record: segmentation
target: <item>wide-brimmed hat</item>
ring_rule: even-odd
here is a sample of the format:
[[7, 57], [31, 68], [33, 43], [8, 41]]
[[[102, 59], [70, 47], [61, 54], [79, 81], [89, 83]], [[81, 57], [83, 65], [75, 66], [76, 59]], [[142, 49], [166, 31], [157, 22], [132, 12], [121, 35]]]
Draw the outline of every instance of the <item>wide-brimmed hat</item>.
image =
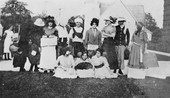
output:
[[118, 18], [110, 16], [104, 19], [106, 21], [110, 21], [111, 23], [115, 23], [117, 19]]
[[144, 23], [141, 22], [137, 22], [136, 25], [142, 27], [144, 26]]
[[118, 20], [118, 22], [126, 22], [126, 19], [123, 17], [119, 17]]
[[44, 21], [40, 18], [37, 18], [35, 22], [34, 21], [34, 25], [40, 26], [44, 26], [45, 25]]
[[78, 18], [75, 18], [74, 22], [77, 23], [77, 22], [82, 23], [83, 23], [83, 21], [80, 17], [76, 17]]

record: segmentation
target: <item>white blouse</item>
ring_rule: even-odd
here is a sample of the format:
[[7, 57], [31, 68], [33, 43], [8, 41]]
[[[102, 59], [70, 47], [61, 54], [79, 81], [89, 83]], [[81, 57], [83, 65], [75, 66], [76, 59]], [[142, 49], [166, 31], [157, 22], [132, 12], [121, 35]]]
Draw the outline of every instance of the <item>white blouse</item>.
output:
[[98, 57], [96, 55], [92, 57], [92, 62], [94, 66], [97, 66], [103, 63], [104, 63], [104, 66], [108, 67], [109, 66], [108, 62], [106, 58], [102, 56]]
[[[82, 39], [77, 37], [76, 35], [73, 39], [72, 36], [74, 32], [72, 27], [72, 29], [70, 31], [69, 36], [73, 41], [74, 42], [83, 42], [84, 38], [85, 40], [85, 34], [83, 30], [83, 38]], [[74, 27], [74, 28], [77, 33], [81, 33], [83, 29], [82, 27], [77, 28], [79, 27]]]
[[75, 66], [75, 64], [74, 59], [72, 55], [67, 56], [67, 57], [63, 55], [62, 55], [60, 56], [59, 56], [56, 62], [57, 62], [57, 66], [61, 66], [67, 68], [71, 68]]

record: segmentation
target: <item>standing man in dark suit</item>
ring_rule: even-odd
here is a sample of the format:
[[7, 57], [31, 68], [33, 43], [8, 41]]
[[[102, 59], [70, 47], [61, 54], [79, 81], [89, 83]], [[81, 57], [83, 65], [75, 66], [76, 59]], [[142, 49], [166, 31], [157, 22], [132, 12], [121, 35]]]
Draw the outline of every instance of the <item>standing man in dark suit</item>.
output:
[[122, 69], [123, 70], [125, 68], [124, 63], [124, 52], [125, 48], [129, 45], [130, 37], [129, 29], [126, 27], [124, 23], [127, 21], [122, 17], [118, 19], [118, 24], [120, 25], [116, 26], [116, 34], [114, 40], [116, 47], [116, 49], [118, 64], [119, 69], [118, 73], [122, 75], [123, 75]]

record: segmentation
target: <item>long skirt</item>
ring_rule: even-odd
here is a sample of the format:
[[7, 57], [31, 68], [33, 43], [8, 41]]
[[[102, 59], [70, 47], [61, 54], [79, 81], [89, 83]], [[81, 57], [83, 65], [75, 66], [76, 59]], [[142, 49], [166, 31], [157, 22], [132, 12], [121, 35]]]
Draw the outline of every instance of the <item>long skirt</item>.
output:
[[26, 56], [22, 54], [15, 54], [14, 57], [13, 62], [13, 66], [16, 67], [24, 67], [24, 66], [26, 62]]
[[67, 38], [59, 38], [57, 49], [57, 57], [58, 57], [63, 54], [63, 49], [67, 47], [68, 46], [67, 42]]
[[56, 51], [55, 46], [48, 46], [46, 47], [42, 47], [41, 52], [40, 63], [39, 67], [45, 69], [43, 70], [53, 69], [54, 69], [54, 68], [56, 64]]
[[85, 49], [83, 43], [79, 42], [74, 42], [72, 43], [73, 49], [72, 53], [73, 51], [73, 56], [76, 57], [77, 57], [77, 53], [79, 52], [83, 52]]
[[117, 74], [112, 73], [111, 71], [104, 66], [100, 68], [96, 68], [95, 71], [95, 77], [98, 78], [117, 78]]
[[107, 59], [109, 64], [110, 69], [118, 69], [118, 64], [116, 52], [115, 48], [115, 44], [114, 43], [113, 38], [105, 38], [102, 46], [103, 50], [107, 53], [106, 56]]
[[134, 43], [131, 47], [131, 50], [129, 58], [128, 67], [133, 68], [141, 68], [140, 63], [140, 46], [135, 44]]
[[59, 68], [55, 69], [55, 73], [56, 74], [52, 75], [58, 78], [77, 78], [77, 75], [75, 74], [75, 70], [71, 68], [63, 68], [65, 69], [58, 67]]

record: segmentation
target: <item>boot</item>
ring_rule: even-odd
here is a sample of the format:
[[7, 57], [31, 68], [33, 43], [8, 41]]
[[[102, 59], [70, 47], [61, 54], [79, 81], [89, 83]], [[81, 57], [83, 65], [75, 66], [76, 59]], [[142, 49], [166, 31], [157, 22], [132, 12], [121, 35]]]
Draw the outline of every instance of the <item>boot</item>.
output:
[[114, 69], [113, 73], [116, 73], [117, 69]]
[[35, 72], [39, 72], [38, 69], [37, 65], [35, 65], [34, 73]]
[[4, 60], [7, 60], [7, 53], [4, 53]]
[[10, 55], [10, 53], [7, 53], [7, 60], [11, 60]]
[[24, 72], [27, 71], [23, 68], [25, 67], [20, 67], [20, 72]]
[[123, 73], [121, 69], [119, 69], [118, 73], [121, 75], [123, 75]]
[[30, 72], [34, 71], [33, 70], [33, 66], [35, 66], [31, 64], [29, 71]]

